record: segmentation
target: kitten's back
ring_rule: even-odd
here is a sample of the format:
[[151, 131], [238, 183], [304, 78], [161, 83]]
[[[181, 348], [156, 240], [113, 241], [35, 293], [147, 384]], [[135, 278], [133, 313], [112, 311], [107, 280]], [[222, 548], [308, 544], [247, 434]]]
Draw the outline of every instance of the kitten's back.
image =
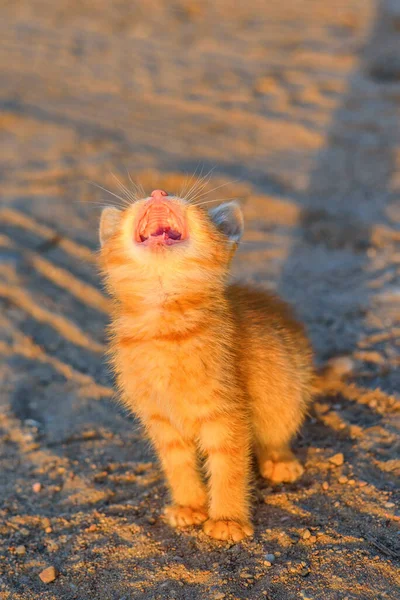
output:
[[226, 293], [236, 327], [236, 348], [242, 372], [248, 383], [260, 386], [269, 385], [274, 378], [282, 379], [283, 372], [292, 386], [300, 387], [304, 396], [308, 399], [314, 375], [312, 355], [312, 351], [303, 326], [295, 318], [290, 307], [283, 300], [271, 293], [245, 285], [233, 284], [227, 287]]

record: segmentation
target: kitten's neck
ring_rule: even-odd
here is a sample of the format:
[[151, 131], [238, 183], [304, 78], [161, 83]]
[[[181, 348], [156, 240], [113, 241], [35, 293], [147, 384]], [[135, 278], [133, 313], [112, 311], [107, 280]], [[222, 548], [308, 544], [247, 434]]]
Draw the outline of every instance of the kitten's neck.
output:
[[129, 330], [131, 336], [145, 339], [162, 336], [174, 335], [178, 332], [186, 332], [194, 330], [204, 323], [214, 321], [217, 317], [219, 321], [228, 310], [224, 292], [224, 287], [221, 283], [213, 285], [209, 282], [206, 286], [187, 286], [172, 290], [170, 286], [166, 288], [162, 285], [149, 287], [143, 294], [122, 298], [116, 307], [116, 313], [114, 317], [114, 324], [125, 336]]
[[176, 305], [181, 306], [183, 312], [194, 308], [209, 307], [210, 303], [215, 302], [220, 297], [224, 297], [226, 284], [219, 278], [209, 278], [190, 275], [182, 276], [169, 276], [157, 275], [159, 276], [144, 279], [140, 281], [136, 280], [133, 285], [125, 285], [123, 293], [118, 294], [117, 301], [123, 307], [129, 310], [134, 308], [143, 313], [165, 310]]

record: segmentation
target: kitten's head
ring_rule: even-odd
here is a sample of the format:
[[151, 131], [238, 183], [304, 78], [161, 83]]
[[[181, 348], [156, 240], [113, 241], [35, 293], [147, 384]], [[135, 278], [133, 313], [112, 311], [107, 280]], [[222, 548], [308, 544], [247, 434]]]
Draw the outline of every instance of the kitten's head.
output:
[[227, 272], [230, 261], [237, 247], [243, 232], [243, 217], [239, 205], [235, 202], [222, 204], [208, 211], [203, 208], [178, 197], [169, 195], [161, 190], [155, 190], [149, 197], [135, 202], [123, 211], [110, 206], [103, 210], [100, 223], [100, 234], [102, 265], [107, 274], [114, 267], [124, 268], [125, 276], [129, 272], [131, 277], [141, 279], [156, 277], [183, 279], [192, 275], [195, 269], [200, 270], [204, 278], [215, 276], [221, 277]]

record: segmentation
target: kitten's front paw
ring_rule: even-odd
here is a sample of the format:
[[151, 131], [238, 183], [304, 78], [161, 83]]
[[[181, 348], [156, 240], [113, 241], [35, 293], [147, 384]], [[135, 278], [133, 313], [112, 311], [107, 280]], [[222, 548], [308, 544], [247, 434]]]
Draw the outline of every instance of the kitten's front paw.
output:
[[215, 520], [209, 519], [204, 523], [203, 529], [206, 534], [215, 539], [238, 542], [247, 536], [251, 536], [253, 533], [253, 529], [249, 523], [244, 524], [235, 521], [221, 520]]
[[193, 508], [185, 506], [172, 505], [166, 508], [164, 511], [165, 516], [169, 524], [174, 527], [184, 527], [193, 525], [197, 525], [205, 521], [208, 517], [208, 515], [205, 508]]
[[274, 461], [269, 459], [264, 461], [260, 466], [261, 475], [267, 479], [274, 483], [291, 483], [298, 479], [303, 473], [304, 469], [297, 459], [286, 461]]

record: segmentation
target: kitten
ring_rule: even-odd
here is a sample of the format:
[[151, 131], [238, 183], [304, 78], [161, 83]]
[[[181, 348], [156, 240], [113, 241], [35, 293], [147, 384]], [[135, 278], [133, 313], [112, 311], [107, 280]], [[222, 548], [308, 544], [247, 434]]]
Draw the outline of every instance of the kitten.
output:
[[[243, 233], [243, 218], [239, 206], [234, 202], [222, 204], [210, 211], [156, 189], [148, 198], [135, 202], [123, 211], [110, 207], [103, 209], [100, 223], [101, 265], [107, 287], [113, 298], [110, 353], [123, 403], [140, 418], [159, 457], [171, 491], [172, 503], [164, 512], [171, 526], [180, 527], [203, 523], [205, 533], [215, 539], [237, 541], [253, 533], [250, 518], [251, 453], [255, 453], [262, 476], [273, 482], [292, 482], [302, 474], [303, 468], [290, 450], [290, 442], [301, 426], [311, 398], [314, 379], [311, 348], [301, 325], [294, 319], [285, 303], [273, 295], [241, 285], [228, 283], [229, 265]], [[206, 458], [208, 488], [204, 483], [199, 468], [199, 456]]]

